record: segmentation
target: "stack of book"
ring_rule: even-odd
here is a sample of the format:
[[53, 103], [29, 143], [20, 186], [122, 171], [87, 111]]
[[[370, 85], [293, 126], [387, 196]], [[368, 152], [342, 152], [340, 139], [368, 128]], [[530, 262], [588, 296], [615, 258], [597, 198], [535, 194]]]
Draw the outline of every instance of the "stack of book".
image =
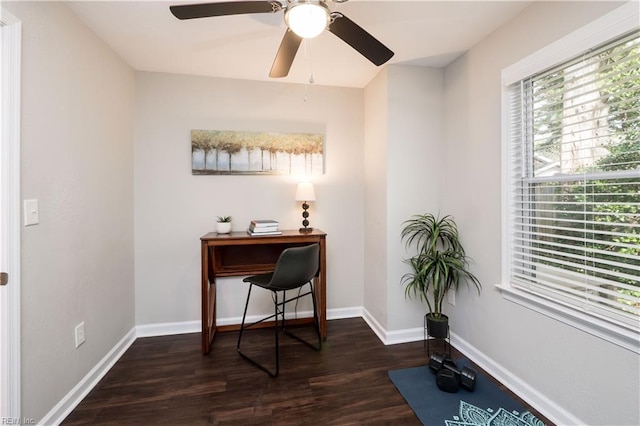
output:
[[279, 229], [279, 222], [275, 220], [252, 220], [247, 230], [248, 234], [252, 236], [269, 235], [281, 235], [282, 233]]

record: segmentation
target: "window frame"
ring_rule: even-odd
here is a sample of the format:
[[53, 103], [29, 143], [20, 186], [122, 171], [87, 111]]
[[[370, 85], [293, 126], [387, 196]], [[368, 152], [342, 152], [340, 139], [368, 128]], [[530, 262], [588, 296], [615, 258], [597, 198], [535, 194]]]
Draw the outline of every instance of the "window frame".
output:
[[509, 89], [511, 85], [565, 61], [606, 42], [638, 28], [640, 20], [640, 8], [636, 2], [629, 2], [620, 7], [549, 45], [516, 63], [502, 70], [502, 223], [502, 280], [498, 287], [505, 299], [514, 302], [627, 349], [640, 354], [640, 333], [605, 317], [582, 311], [574, 306], [542, 293], [513, 286], [510, 281], [511, 273], [511, 203], [512, 185], [511, 172], [513, 153], [510, 144], [510, 132]]

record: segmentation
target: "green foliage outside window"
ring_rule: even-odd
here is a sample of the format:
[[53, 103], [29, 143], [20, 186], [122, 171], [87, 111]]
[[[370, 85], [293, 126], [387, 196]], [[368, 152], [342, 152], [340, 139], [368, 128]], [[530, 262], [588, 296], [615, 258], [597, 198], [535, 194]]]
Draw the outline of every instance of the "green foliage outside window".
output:
[[[544, 258], [543, 263], [569, 271], [589, 274], [592, 266], [599, 265], [593, 276], [620, 281], [627, 285], [615, 290], [632, 298], [619, 297], [618, 302], [638, 306], [640, 287], [637, 270], [640, 266], [640, 180], [636, 177], [623, 178], [607, 173], [640, 169], [640, 35], [595, 57], [578, 62], [582, 76], [571, 76], [572, 67], [532, 80], [529, 94], [533, 97], [533, 110], [529, 112], [533, 126], [533, 149], [530, 160], [533, 168], [533, 176], [549, 176], [531, 183], [529, 195], [537, 210], [532, 223], [539, 235], [532, 247]], [[584, 165], [575, 160], [570, 172], [566, 170], [565, 150], [572, 142], [567, 142], [567, 132], [588, 134], [590, 139], [599, 138], [589, 149], [598, 153], [590, 163]], [[588, 101], [594, 112], [587, 116], [578, 115], [587, 101], [574, 101], [591, 86], [596, 85], [599, 98]], [[582, 256], [590, 258], [581, 265], [575, 259]], [[554, 175], [576, 177], [553, 180]], [[607, 275], [606, 270], [616, 273], [617, 277]], [[558, 251], [566, 253], [565, 259]]]

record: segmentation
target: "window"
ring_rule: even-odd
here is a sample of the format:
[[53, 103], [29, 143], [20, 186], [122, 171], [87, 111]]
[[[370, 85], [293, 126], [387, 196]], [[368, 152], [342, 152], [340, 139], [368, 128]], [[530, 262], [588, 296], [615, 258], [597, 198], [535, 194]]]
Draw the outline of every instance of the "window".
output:
[[556, 65], [537, 70], [511, 81], [504, 81], [506, 131], [503, 143], [507, 144], [505, 151], [505, 250], [503, 288], [510, 297], [525, 300], [527, 305], [637, 351], [640, 332], [640, 31], [636, 28], [605, 42], [585, 48]]

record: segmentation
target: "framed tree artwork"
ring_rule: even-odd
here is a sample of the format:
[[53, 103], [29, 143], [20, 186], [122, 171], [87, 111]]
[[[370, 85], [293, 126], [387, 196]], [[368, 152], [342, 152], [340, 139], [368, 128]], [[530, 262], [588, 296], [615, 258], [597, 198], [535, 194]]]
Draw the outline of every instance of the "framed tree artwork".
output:
[[271, 174], [316, 175], [324, 173], [324, 135], [311, 133], [289, 133], [213, 130], [191, 130], [191, 146], [192, 174], [197, 175], [243, 174]]

